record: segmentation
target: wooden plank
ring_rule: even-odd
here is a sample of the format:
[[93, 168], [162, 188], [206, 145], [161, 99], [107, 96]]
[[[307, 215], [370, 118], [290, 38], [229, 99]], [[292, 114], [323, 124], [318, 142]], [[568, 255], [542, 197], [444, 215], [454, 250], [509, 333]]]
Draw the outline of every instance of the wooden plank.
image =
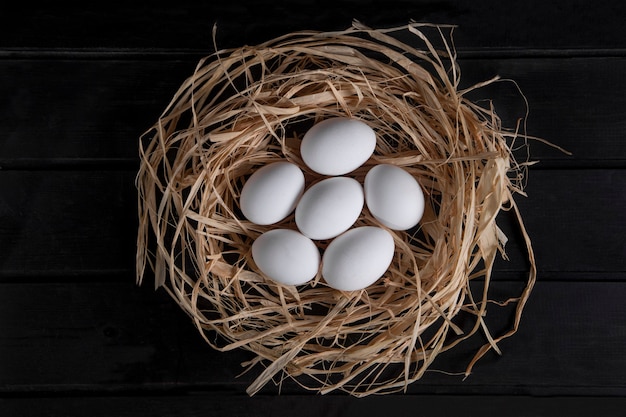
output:
[[[502, 59], [460, 60], [461, 76], [463, 87], [497, 76], [503, 80], [467, 95], [473, 101], [492, 100], [497, 114], [502, 118], [503, 126], [510, 128], [515, 126], [515, 121], [523, 117], [527, 109], [526, 130], [528, 135], [538, 137], [566, 149], [571, 155], [537, 141], [529, 140], [531, 160], [540, 162], [537, 168], [568, 167], [625, 167], [626, 155], [626, 145], [622, 139], [626, 130], [626, 122], [623, 116], [626, 105], [626, 98], [617, 92], [626, 90], [626, 80], [620, 75], [626, 68], [626, 59], [618, 58], [543, 58], [539, 59]], [[518, 158], [525, 158], [520, 151]], [[526, 110], [524, 99], [529, 104]]]
[[[190, 54], [183, 59], [163, 57], [154, 60], [131, 57], [124, 59], [84, 59], [78, 54], [68, 59], [0, 60], [0, 95], [9, 99], [0, 102], [0, 112], [3, 122], [0, 127], [0, 165], [3, 169], [32, 168], [72, 164], [89, 164], [103, 167], [123, 163], [127, 166], [137, 162], [139, 136], [156, 122], [179, 86], [193, 71], [199, 55]], [[579, 167], [598, 166], [623, 167], [626, 160], [626, 146], [621, 139], [626, 133], [623, 110], [626, 106], [626, 97], [615, 92], [626, 90], [626, 58], [605, 58], [533, 59], [461, 59], [462, 89], [497, 76], [516, 81], [528, 101], [530, 112], [527, 122], [527, 134], [540, 137], [573, 152], [572, 157], [539, 142], [531, 141], [531, 158], [542, 162], [539, 168], [559, 166]], [[512, 82], [501, 82], [468, 95], [474, 101], [493, 99], [498, 114], [507, 128], [514, 128], [517, 120], [525, 115], [524, 99]]]
[[[516, 198], [533, 245], [538, 267], [541, 272], [547, 274], [568, 273], [566, 274], [587, 273], [601, 274], [626, 270], [626, 223], [621, 215], [626, 209], [626, 195], [622, 190], [626, 189], [626, 177], [623, 170], [562, 170], [534, 171], [530, 171], [526, 191], [529, 196]], [[504, 230], [511, 239], [507, 249], [519, 259], [523, 249], [521, 245], [522, 240], [515, 233], [516, 229], [509, 229], [509, 224], [503, 223], [508, 228]]]
[[199, 382], [209, 386], [236, 383], [235, 375], [240, 371], [238, 364], [245, 354], [220, 354], [208, 348], [182, 311], [162, 292], [155, 294], [152, 289], [135, 287], [132, 276], [127, 276], [126, 282], [80, 284], [4, 284], [2, 294], [3, 303], [0, 309], [0, 327], [2, 331], [0, 353], [0, 391], [6, 394], [33, 391], [91, 390], [118, 391], [129, 389], [174, 389], [191, 381], [180, 372], [193, 372], [195, 366], [202, 368], [204, 380]]
[[559, 3], [531, 0], [518, 4], [510, 4], [494, 0], [468, 3], [461, 0], [407, 1], [402, 0], [358, 2], [347, 0], [319, 3], [312, 0], [289, 2], [263, 0], [228, 2], [178, 2], [174, 8], [168, 4], [163, 5], [127, 3], [111, 8], [107, 3], [91, 3], [87, 6], [78, 8], [60, 4], [32, 7], [25, 2], [3, 11], [4, 23], [0, 31], [1, 46], [17, 48], [205, 48], [212, 45], [211, 32], [213, 24], [218, 24], [219, 46], [226, 47], [256, 43], [296, 30], [340, 30], [348, 27], [355, 18], [373, 27], [386, 27], [406, 24], [411, 19], [431, 23], [454, 24], [459, 26], [456, 32], [457, 44], [465, 48], [581, 49], [598, 48], [626, 48], [626, 36], [622, 30], [622, 18], [626, 13], [625, 5], [620, 2], [598, 4], [581, 0]]
[[0, 262], [0, 276], [27, 277], [44, 275], [51, 279], [58, 276], [74, 276], [78, 273], [113, 274], [121, 270], [128, 272], [134, 268], [137, 227], [137, 200], [133, 171], [1, 171], [0, 176]]
[[192, 73], [195, 63], [174, 61], [98, 60], [69, 60], [8, 60], [0, 61], [0, 70], [4, 75], [0, 80], [0, 95], [7, 98], [0, 105], [3, 122], [0, 126], [0, 165], [4, 168], [44, 165], [52, 159], [57, 163], [79, 158], [93, 164], [94, 160], [105, 159], [100, 166], [115, 165], [119, 160], [138, 161], [138, 137], [154, 123], [186, 76]]
[[[188, 318], [163, 291], [154, 292], [148, 287], [135, 288], [131, 282], [83, 284], [0, 284], [0, 396], [13, 396], [28, 393], [32, 396], [68, 392], [89, 393], [154, 392], [172, 393], [224, 391], [245, 395], [245, 388], [253, 381], [256, 371], [239, 376], [241, 362], [251, 357], [243, 350], [222, 353], [215, 351], [206, 344]], [[621, 282], [539, 282], [531, 294], [518, 333], [501, 343], [502, 356], [490, 353], [478, 362], [468, 378], [434, 371], [462, 372], [476, 350], [485, 341], [481, 334], [439, 356], [424, 377], [410, 386], [408, 392], [417, 395], [451, 395], [626, 396], [623, 376], [626, 371], [626, 335], [623, 324], [626, 320], [626, 306], [623, 302], [626, 277], [622, 273]], [[510, 327], [511, 311], [493, 306], [486, 313], [487, 326], [495, 336]], [[498, 299], [519, 291], [520, 283], [495, 281], [490, 288], [492, 298]], [[286, 395], [308, 393], [286, 381], [281, 392]], [[261, 396], [278, 394], [278, 388], [270, 384], [261, 391]]]
[[[59, 276], [77, 276], [110, 274], [120, 272], [128, 273], [134, 270], [137, 223], [137, 199], [133, 171], [0, 171], [0, 277], [6, 279], [37, 277], [52, 279]], [[527, 189], [528, 197], [517, 196], [518, 203], [535, 251], [539, 271], [557, 278], [561, 271], [583, 279], [626, 271], [626, 224], [622, 215], [626, 210], [626, 177], [622, 170], [530, 170]], [[517, 275], [528, 270], [524, 242], [512, 214], [503, 212], [499, 222], [510, 240], [506, 246], [510, 261], [498, 261], [496, 271]]]
[[264, 416], [280, 416], [297, 415], [301, 417], [369, 416], [377, 417], [391, 413], [406, 414], [407, 410], [412, 410], [417, 415], [427, 415], [476, 417], [491, 416], [504, 414], [509, 417], [552, 417], [565, 414], [570, 417], [587, 417], [591, 415], [622, 416], [626, 405], [626, 399], [606, 397], [542, 397], [485, 395], [475, 396], [452, 395], [448, 396], [432, 395], [391, 395], [358, 399], [341, 396], [316, 396], [294, 395], [248, 397], [226, 392], [203, 392], [192, 395], [169, 396], [160, 394], [150, 396], [146, 395], [94, 397], [29, 398], [0, 399], [0, 413], [9, 416], [70, 417], [88, 415], [94, 417], [114, 416], [121, 417], [134, 417], [141, 415], [160, 417], [182, 415], [189, 417], [224, 416], [246, 417], [259, 415], [261, 409]]

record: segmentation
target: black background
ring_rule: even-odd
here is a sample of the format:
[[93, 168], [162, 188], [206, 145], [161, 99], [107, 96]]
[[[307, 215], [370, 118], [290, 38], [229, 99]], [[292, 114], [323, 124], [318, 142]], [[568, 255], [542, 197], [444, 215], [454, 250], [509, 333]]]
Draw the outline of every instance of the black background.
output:
[[[626, 174], [626, 33], [623, 29], [626, 3], [579, 1], [544, 2], [458, 1], [280, 1], [172, 2], [168, 5], [93, 3], [83, 8], [55, 3], [36, 7], [24, 2], [0, 13], [0, 385], [0, 416], [207, 416], [211, 415], [264, 416], [406, 415], [471, 416], [626, 415]], [[517, 334], [501, 343], [502, 356], [491, 353], [478, 362], [469, 378], [432, 372], [410, 386], [407, 393], [356, 399], [343, 394], [315, 395], [287, 383], [281, 392], [272, 384], [250, 399], [245, 392], [255, 374], [239, 375], [248, 353], [211, 351], [178, 306], [162, 291], [136, 286], [134, 273], [137, 203], [134, 179], [138, 166], [138, 137], [154, 123], [182, 81], [192, 72], [198, 60], [213, 51], [212, 29], [216, 23], [218, 48], [253, 45], [294, 30], [342, 30], [354, 20], [379, 28], [406, 24], [409, 20], [458, 25], [454, 33], [464, 87], [497, 75], [515, 80], [529, 102], [528, 132], [569, 150], [571, 156], [539, 142], [531, 142], [531, 158], [540, 162], [530, 169], [525, 197], [518, 200], [535, 252], [540, 273]], [[507, 247], [511, 260], [497, 262], [493, 294], [520, 289], [527, 269], [521, 239], [505, 215], [499, 220], [511, 240]], [[524, 113], [524, 102], [511, 82], [482, 89], [476, 97], [493, 99], [498, 113], [508, 124]], [[472, 346], [442, 357], [435, 368], [459, 373], [483, 340], [478, 338]], [[507, 329], [508, 318], [491, 320], [496, 329]]]

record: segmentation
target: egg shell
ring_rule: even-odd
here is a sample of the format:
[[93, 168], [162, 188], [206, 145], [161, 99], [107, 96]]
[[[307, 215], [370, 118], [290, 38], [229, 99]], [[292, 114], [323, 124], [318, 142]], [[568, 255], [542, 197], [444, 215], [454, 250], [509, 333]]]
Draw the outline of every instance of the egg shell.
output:
[[421, 187], [414, 177], [405, 170], [397, 166], [389, 164], [379, 164], [370, 169], [366, 175], [364, 182], [365, 201], [370, 213], [382, 224], [393, 230], [407, 230], [418, 224], [424, 214], [424, 195]]
[[276, 282], [287, 285], [301, 285], [313, 279], [317, 274], [320, 264], [320, 252], [314, 242], [297, 231], [289, 229], [272, 229], [262, 234], [254, 240], [251, 249], [253, 260], [262, 273]]
[[306, 236], [315, 240], [321, 240], [333, 238], [347, 230], [353, 225], [360, 215], [364, 205], [364, 195], [363, 188], [357, 180], [349, 177], [331, 177], [318, 182], [305, 191], [295, 210], [295, 219], [298, 229]]
[[268, 225], [276, 223], [284, 219], [293, 212], [305, 189], [305, 178], [303, 173], [297, 165], [284, 161], [279, 161], [264, 166], [255, 171], [248, 179], [243, 186], [240, 197], [240, 207], [243, 214], [248, 220], [259, 225]]
[[344, 117], [334, 117], [319, 122], [312, 126], [305, 134], [301, 143], [301, 156], [306, 165], [316, 172], [324, 175], [335, 176], [346, 174], [361, 166], [373, 154], [376, 144], [376, 135], [374, 130], [367, 124], [361, 120]]
[[363, 289], [377, 281], [387, 270], [394, 256], [395, 246], [392, 235], [387, 231], [379, 227], [371, 226], [364, 226], [351, 229], [334, 239], [327, 247], [322, 258], [322, 276], [329, 286], [338, 290], [351, 291]]

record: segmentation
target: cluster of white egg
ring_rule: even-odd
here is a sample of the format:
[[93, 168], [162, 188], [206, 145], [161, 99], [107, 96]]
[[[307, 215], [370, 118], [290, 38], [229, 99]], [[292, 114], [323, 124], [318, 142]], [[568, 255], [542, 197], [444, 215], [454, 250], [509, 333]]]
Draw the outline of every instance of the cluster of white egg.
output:
[[[388, 230], [378, 225], [353, 227], [366, 205], [373, 217], [389, 230], [407, 230], [418, 224], [424, 212], [424, 195], [418, 182], [405, 170], [392, 164], [377, 164], [367, 172], [363, 184], [347, 175], [363, 165], [372, 155], [376, 146], [376, 134], [369, 125], [358, 119], [343, 117], [334, 117], [319, 122], [306, 132], [301, 142], [300, 154], [308, 168], [327, 177], [306, 189], [304, 173], [298, 166], [287, 161], [276, 162], [263, 166], [252, 174], [243, 186], [240, 197], [241, 211], [248, 220], [259, 225], [270, 225], [280, 222], [295, 211], [295, 222], [298, 230], [283, 228], [272, 229], [259, 236], [252, 244], [252, 257], [259, 270], [270, 279], [285, 285], [302, 285], [317, 277], [321, 261], [323, 279], [331, 287], [339, 290], [350, 291], [362, 289], [376, 282], [389, 268], [395, 252], [394, 238]], [[317, 242], [331, 240], [322, 254]]]

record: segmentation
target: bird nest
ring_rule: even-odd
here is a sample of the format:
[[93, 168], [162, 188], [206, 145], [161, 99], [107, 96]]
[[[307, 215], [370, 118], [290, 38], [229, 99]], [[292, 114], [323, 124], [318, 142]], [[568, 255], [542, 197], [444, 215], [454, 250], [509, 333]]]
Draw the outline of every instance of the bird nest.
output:
[[[485, 344], [467, 361], [466, 375], [486, 352], [499, 349], [496, 342], [515, 333], [536, 275], [531, 245], [513, 196], [522, 193], [525, 163], [516, 164], [511, 147], [519, 129], [505, 130], [491, 104], [482, 107], [466, 98], [467, 93], [497, 80], [493, 79], [460, 91], [460, 69], [445, 27], [415, 24], [389, 29], [370, 29], [357, 22], [346, 30], [335, 32], [295, 32], [258, 45], [218, 51], [199, 61], [194, 72], [185, 80], [157, 122], [140, 138], [141, 163], [137, 178], [140, 221], [137, 254], [138, 285], [148, 276], [169, 294], [190, 317], [208, 344], [219, 351], [246, 349], [254, 354], [245, 369], [261, 367], [246, 391], [252, 396], [269, 382], [280, 383], [287, 377], [320, 394], [340, 389], [356, 396], [401, 391], [424, 375], [439, 354], [458, 345], [479, 331], [485, 335]], [[302, 168], [308, 185], [322, 178], [303, 163], [299, 150], [303, 134], [315, 123], [334, 116], [357, 118], [375, 130], [378, 142], [372, 158], [350, 175], [361, 182], [370, 167], [384, 163], [402, 167], [421, 183], [427, 204], [419, 226], [405, 231], [391, 231], [395, 242], [395, 256], [383, 277], [363, 290], [345, 292], [328, 287], [320, 273], [308, 284], [291, 286], [274, 283], [257, 269], [251, 255], [251, 243], [264, 232], [275, 227], [296, 229], [293, 214], [276, 225], [260, 226], [244, 219], [239, 208], [239, 196], [246, 179], [259, 167], [278, 161], [289, 161]], [[496, 256], [503, 254], [506, 237], [495, 221], [501, 210], [512, 211], [519, 222], [530, 260], [530, 276], [520, 295], [507, 301], [516, 305], [512, 328], [492, 338], [484, 319], [488, 306], [499, 307], [486, 297]], [[380, 225], [365, 209], [355, 225]], [[454, 320], [461, 313], [473, 323], [464, 329]], [[439, 47], [426, 34], [433, 33]]]

